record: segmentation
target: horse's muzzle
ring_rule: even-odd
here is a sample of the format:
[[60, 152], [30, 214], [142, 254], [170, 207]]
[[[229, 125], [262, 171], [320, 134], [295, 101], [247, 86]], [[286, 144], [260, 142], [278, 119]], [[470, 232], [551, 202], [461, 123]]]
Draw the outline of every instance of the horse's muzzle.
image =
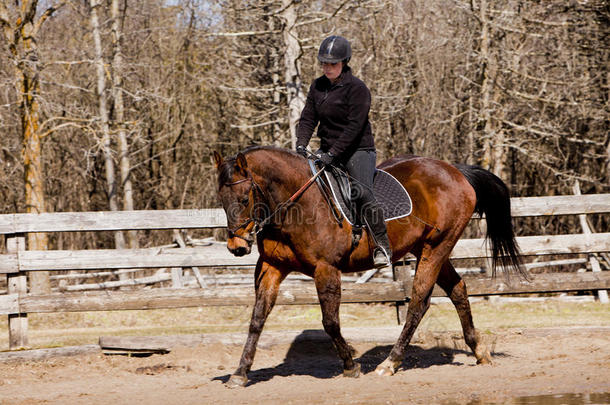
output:
[[231, 253], [235, 256], [240, 257], [248, 254], [251, 252], [251, 248], [249, 247], [240, 247], [233, 249], [229, 249]]
[[234, 255], [238, 257], [246, 255], [250, 253], [253, 242], [253, 239], [247, 237], [235, 236], [228, 239], [227, 243], [227, 247], [230, 252]]

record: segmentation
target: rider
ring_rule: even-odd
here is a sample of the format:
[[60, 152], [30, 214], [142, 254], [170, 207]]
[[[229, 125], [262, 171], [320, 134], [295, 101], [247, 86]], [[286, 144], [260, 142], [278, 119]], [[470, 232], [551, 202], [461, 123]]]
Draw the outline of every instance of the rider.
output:
[[343, 37], [334, 35], [324, 39], [320, 46], [318, 56], [324, 75], [316, 79], [310, 87], [306, 103], [301, 115], [297, 131], [296, 151], [306, 157], [307, 153], [306, 148], [316, 127], [320, 141], [319, 160], [326, 165], [339, 164], [344, 165], [352, 181], [352, 199], [356, 204], [358, 216], [367, 224], [376, 245], [373, 258], [375, 267], [383, 267], [391, 264], [391, 251], [383, 214], [372, 191], [376, 158], [376, 152], [370, 123], [368, 117], [371, 101], [370, 91], [362, 81], [353, 75], [348, 63], [351, 57], [351, 47], [349, 41]]

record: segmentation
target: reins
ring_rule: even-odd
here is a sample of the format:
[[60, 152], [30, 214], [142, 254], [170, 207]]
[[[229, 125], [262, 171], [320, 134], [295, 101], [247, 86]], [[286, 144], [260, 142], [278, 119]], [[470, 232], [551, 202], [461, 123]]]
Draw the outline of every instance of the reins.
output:
[[274, 211], [256, 225], [259, 229], [255, 232], [258, 233], [262, 230], [264, 226], [268, 224], [269, 222], [280, 210], [289, 208], [292, 204], [298, 200], [303, 194], [315, 181], [325, 169], [323, 168], [316, 173], [298, 190], [289, 198], [285, 201], [279, 204]]
[[[324, 167], [317, 172], [302, 186], [290, 197], [286, 200], [278, 205], [274, 211], [258, 222], [254, 217], [254, 204], [253, 202], [250, 213], [250, 217], [241, 224], [228, 230], [229, 234], [242, 239], [249, 243], [254, 241], [237, 235], [234, 233], [243, 228], [247, 227], [250, 223], [254, 222], [255, 226], [255, 233], [258, 234], [280, 210], [288, 208], [301, 197], [308, 188], [312, 185], [325, 169]], [[225, 186], [230, 186], [242, 183], [250, 180], [252, 183], [251, 190], [257, 190], [264, 195], [264, 193], [262, 189], [251, 176], [229, 183], [225, 183]]]

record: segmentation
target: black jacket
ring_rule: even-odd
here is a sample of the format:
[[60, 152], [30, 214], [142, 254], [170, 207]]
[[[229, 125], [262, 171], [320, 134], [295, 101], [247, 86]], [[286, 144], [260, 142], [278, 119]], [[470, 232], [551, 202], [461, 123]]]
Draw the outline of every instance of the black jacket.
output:
[[375, 150], [374, 142], [368, 115], [370, 109], [371, 99], [370, 91], [361, 80], [352, 75], [349, 67], [342, 72], [340, 81], [334, 85], [324, 76], [318, 78], [311, 84], [306, 103], [301, 115], [297, 130], [297, 146], [307, 146], [317, 125], [319, 125], [317, 134], [321, 140], [321, 149], [337, 157], [341, 160], [346, 160], [357, 150]]

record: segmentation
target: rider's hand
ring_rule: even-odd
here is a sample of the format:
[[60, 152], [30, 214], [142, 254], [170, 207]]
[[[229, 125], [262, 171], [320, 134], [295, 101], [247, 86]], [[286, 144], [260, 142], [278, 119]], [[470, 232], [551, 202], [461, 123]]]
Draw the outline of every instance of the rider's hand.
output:
[[300, 145], [296, 147], [296, 152], [300, 155], [306, 158], [307, 158], [307, 151], [305, 146]]
[[334, 156], [330, 153], [328, 152], [324, 152], [318, 156], [320, 161], [326, 166], [331, 165], [334, 160]]

